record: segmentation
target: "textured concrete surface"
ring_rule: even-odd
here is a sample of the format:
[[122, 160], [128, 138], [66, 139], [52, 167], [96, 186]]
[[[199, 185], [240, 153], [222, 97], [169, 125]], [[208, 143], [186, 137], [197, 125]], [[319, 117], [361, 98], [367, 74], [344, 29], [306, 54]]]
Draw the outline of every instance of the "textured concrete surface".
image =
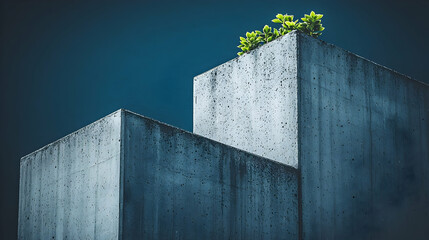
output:
[[298, 79], [300, 87], [299, 112], [299, 132], [300, 156], [299, 161], [302, 177], [302, 198], [304, 239], [427, 239], [429, 235], [429, 86], [421, 83], [334, 46], [306, 36], [301, 36], [298, 43], [299, 47]]
[[230, 61], [194, 78], [194, 132], [216, 140], [298, 168], [301, 174], [302, 234], [304, 239], [425, 239], [429, 233], [429, 86], [421, 83], [334, 46], [298, 33], [293, 32], [248, 54]]
[[198, 134], [270, 159], [296, 167], [298, 163], [297, 130], [297, 47], [296, 34], [288, 34], [282, 38], [258, 48], [249, 54], [245, 54], [194, 78], [193, 132]]
[[74, 133], [23, 158], [21, 164], [19, 227], [19, 239], [211, 239], [297, 239], [299, 231], [298, 208], [298, 175], [296, 169], [158, 122], [124, 110], [120, 110]]
[[119, 231], [119, 187], [120, 165], [120, 141], [121, 112], [118, 111], [41, 149], [22, 158], [20, 165], [20, 189], [18, 239], [117, 239]]
[[124, 239], [298, 239], [298, 194], [296, 169], [236, 149], [154, 121], [125, 111], [124, 160], [124, 190], [123, 233]]

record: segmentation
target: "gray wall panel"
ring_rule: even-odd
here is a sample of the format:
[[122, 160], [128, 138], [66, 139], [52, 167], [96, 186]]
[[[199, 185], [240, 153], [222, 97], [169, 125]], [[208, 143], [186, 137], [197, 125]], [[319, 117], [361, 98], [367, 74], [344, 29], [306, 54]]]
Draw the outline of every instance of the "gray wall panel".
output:
[[126, 112], [125, 122], [124, 217], [123, 239], [145, 238], [152, 239], [298, 239], [298, 201], [296, 169], [236, 149], [184, 131]]

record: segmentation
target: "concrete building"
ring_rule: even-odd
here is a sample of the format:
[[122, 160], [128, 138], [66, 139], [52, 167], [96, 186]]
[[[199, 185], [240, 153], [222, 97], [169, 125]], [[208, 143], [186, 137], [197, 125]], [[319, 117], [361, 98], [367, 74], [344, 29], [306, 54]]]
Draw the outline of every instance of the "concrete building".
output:
[[18, 239], [278, 239], [282, 238], [297, 239], [299, 233], [297, 169], [272, 161], [158, 122], [124, 110], [120, 110], [21, 159], [21, 167]]
[[429, 234], [429, 86], [362, 58], [337, 47], [295, 31], [194, 78], [194, 133], [187, 132], [124, 110], [120, 110], [21, 159], [19, 218], [19, 239], [261, 239], [426, 239]]
[[429, 86], [332, 45], [297, 32], [292, 32], [247, 54], [232, 60], [194, 78], [194, 132], [212, 139], [297, 168], [300, 172], [300, 201], [302, 205], [302, 239], [421, 239], [429, 237]]

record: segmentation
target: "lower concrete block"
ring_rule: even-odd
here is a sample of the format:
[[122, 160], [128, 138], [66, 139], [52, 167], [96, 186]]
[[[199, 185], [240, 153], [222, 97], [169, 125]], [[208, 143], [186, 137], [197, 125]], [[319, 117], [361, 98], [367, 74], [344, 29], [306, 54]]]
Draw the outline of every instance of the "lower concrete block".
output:
[[124, 110], [120, 110], [21, 159], [19, 219], [19, 239], [147, 239], [298, 239], [298, 215], [297, 170], [293, 168], [222, 144], [161, 123]]

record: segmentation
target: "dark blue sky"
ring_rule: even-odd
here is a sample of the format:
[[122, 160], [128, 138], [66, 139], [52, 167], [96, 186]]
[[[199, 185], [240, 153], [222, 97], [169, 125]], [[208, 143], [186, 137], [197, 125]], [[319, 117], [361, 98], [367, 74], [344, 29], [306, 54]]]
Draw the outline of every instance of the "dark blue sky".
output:
[[429, 32], [427, 13], [428, 1], [346, 1], [342, 0], [320, 1], [221, 1], [108, 1], [3, 1], [1, 5], [0, 54], [0, 104], [1, 110], [0, 197], [0, 239], [16, 238], [17, 223], [19, 167], [19, 158], [120, 108], [125, 108], [179, 127], [192, 131], [192, 81], [194, 76], [236, 57], [239, 36], [250, 30], [260, 29], [278, 13], [289, 13], [299, 17], [312, 10], [325, 15], [323, 22], [326, 29], [321, 39], [424, 82], [429, 82], [427, 67]]

